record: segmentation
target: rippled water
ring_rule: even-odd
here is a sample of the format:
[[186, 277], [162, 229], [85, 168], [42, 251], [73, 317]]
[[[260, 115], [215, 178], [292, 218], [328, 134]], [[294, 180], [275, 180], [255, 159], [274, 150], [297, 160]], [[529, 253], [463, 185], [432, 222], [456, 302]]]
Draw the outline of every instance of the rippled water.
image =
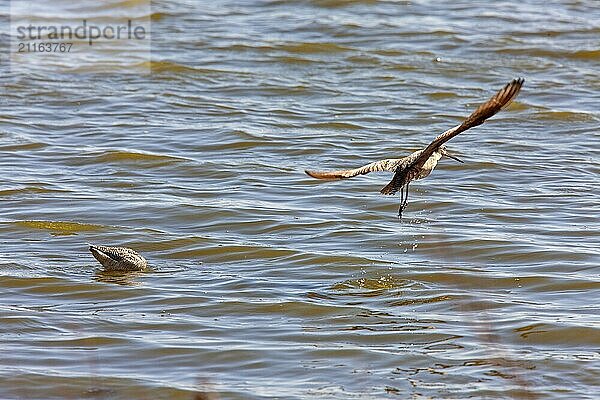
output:
[[[191, 398], [256, 399], [448, 398], [591, 399], [600, 391], [600, 268], [600, 94], [600, 26], [596, 1], [474, 2], [304, 1], [154, 1], [152, 74], [114, 74], [91, 65], [76, 65], [77, 73], [10, 71], [3, 55], [0, 107], [0, 240], [0, 398]], [[381, 158], [404, 156], [428, 143], [515, 76], [527, 78], [518, 100], [489, 122], [450, 141], [448, 148], [467, 162], [442, 161], [429, 178], [411, 185], [410, 203], [401, 222], [395, 217], [399, 199], [378, 195], [390, 174], [371, 175], [341, 182], [319, 182], [304, 175], [303, 169], [353, 167]], [[153, 272], [121, 275], [103, 273], [87, 250], [87, 243], [128, 245], [142, 252], [153, 266]], [[82, 13], [125, 12], [135, 1], [111, 2], [97, 10], [93, 1], [78, 4]]]

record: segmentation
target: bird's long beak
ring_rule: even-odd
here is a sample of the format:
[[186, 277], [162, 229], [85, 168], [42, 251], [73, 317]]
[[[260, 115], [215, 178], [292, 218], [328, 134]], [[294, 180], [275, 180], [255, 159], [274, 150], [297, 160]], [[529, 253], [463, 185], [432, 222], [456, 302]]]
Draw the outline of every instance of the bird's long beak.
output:
[[463, 161], [457, 157], [450, 154], [446, 151], [445, 152], [445, 156], [455, 160], [461, 163], [464, 163], [464, 161]]

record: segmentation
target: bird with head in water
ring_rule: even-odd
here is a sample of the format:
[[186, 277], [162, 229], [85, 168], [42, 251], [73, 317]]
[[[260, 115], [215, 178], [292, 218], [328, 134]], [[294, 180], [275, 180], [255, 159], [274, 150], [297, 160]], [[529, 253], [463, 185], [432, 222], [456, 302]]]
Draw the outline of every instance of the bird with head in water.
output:
[[122, 272], [133, 271], [141, 271], [147, 269], [147, 262], [145, 258], [130, 248], [124, 247], [103, 246], [97, 245], [89, 245], [89, 250], [99, 263], [108, 271], [118, 271]]
[[380, 192], [387, 195], [393, 195], [400, 190], [401, 197], [398, 215], [400, 217], [408, 202], [408, 186], [413, 181], [427, 177], [436, 166], [439, 160], [445, 156], [456, 160], [462, 163], [462, 161], [448, 152], [446, 148], [445, 143], [460, 133], [484, 123], [486, 119], [490, 118], [516, 98], [525, 80], [520, 78], [513, 80], [478, 108], [460, 124], [446, 131], [434, 139], [426, 148], [414, 152], [407, 157], [396, 159], [386, 159], [378, 161], [353, 169], [330, 171], [323, 171], [305, 170], [306, 174], [317, 179], [344, 179], [379, 171], [387, 171], [394, 172], [393, 178]]

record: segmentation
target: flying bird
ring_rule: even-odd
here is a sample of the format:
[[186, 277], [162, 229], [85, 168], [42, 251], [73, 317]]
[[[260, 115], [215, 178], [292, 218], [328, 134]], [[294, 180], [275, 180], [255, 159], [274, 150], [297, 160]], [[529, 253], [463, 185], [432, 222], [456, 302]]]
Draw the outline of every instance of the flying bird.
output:
[[406, 157], [398, 159], [386, 159], [378, 161], [353, 169], [330, 171], [323, 171], [305, 170], [306, 174], [317, 179], [344, 179], [379, 171], [387, 171], [394, 172], [393, 179], [379, 192], [386, 195], [393, 195], [400, 191], [401, 197], [398, 214], [400, 218], [407, 205], [409, 184], [413, 181], [427, 177], [436, 166], [439, 160], [444, 156], [463, 162], [456, 157], [449, 154], [444, 144], [458, 134], [483, 123], [509, 104], [516, 98], [524, 82], [523, 77], [513, 80], [478, 108], [460, 124], [446, 131], [437, 137], [426, 148], [414, 152]]
[[147, 268], [147, 262], [144, 257], [143, 257], [133, 250], [125, 247], [119, 247], [103, 246], [89, 245], [89, 250], [99, 263], [108, 271], [120, 271], [124, 272], [129, 271], [141, 271]]

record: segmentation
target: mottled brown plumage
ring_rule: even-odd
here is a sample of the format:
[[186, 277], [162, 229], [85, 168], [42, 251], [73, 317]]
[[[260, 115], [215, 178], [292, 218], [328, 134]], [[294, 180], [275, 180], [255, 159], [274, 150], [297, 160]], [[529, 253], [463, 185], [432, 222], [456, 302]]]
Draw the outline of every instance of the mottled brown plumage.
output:
[[132, 249], [124, 247], [101, 246], [89, 245], [89, 249], [92, 254], [106, 270], [117, 271], [140, 271], [147, 268], [147, 261], [140, 255]]
[[479, 107], [459, 125], [446, 131], [433, 140], [425, 149], [417, 151], [404, 158], [398, 159], [388, 159], [377, 161], [355, 169], [332, 171], [320, 171], [306, 170], [307, 175], [320, 179], [344, 179], [377, 171], [390, 171], [395, 173], [391, 181], [381, 190], [381, 194], [392, 195], [401, 190], [401, 204], [399, 210], [399, 217], [408, 202], [408, 185], [414, 180], [422, 179], [430, 174], [442, 156], [454, 157], [447, 153], [444, 143], [451, 139], [460, 133], [479, 125], [505, 107], [517, 96], [525, 80], [521, 78], [513, 80], [486, 102]]

